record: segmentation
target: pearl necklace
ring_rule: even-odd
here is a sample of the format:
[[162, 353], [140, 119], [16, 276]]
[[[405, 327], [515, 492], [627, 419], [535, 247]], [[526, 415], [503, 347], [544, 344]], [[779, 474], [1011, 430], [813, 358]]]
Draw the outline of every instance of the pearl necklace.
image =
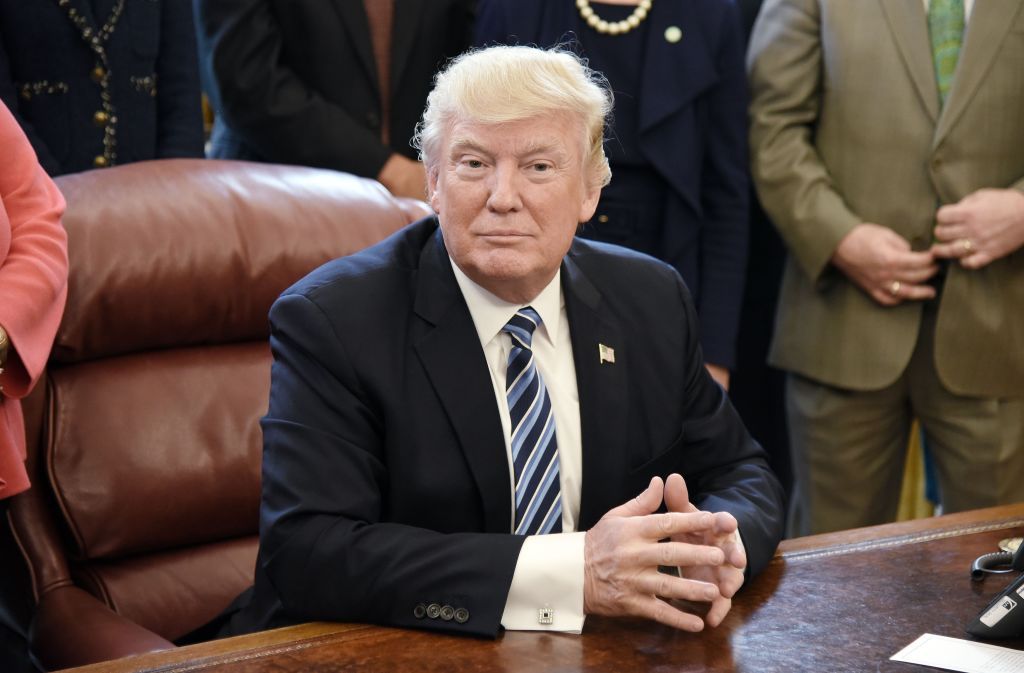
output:
[[598, 32], [604, 34], [617, 35], [628, 32], [636, 27], [647, 17], [652, 5], [652, 0], [641, 0], [631, 15], [624, 20], [615, 22], [609, 22], [602, 19], [592, 9], [588, 0], [576, 0], [576, 5], [581, 16], [589, 25]]

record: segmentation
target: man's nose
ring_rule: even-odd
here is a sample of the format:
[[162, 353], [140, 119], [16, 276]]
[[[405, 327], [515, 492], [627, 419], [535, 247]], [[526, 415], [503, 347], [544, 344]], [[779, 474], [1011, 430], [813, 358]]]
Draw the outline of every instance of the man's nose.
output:
[[487, 204], [492, 211], [499, 212], [505, 212], [516, 211], [522, 207], [519, 186], [520, 175], [517, 167], [499, 165], [495, 169], [491, 178], [490, 192]]

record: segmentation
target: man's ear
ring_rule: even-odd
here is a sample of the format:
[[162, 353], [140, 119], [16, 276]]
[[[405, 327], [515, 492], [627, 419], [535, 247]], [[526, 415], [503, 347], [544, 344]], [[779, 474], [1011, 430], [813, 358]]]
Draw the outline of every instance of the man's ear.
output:
[[588, 191], [585, 194], [580, 209], [578, 222], [582, 224], [589, 221], [593, 217], [600, 199], [601, 187], [588, 187]]
[[436, 166], [428, 167], [426, 172], [427, 178], [427, 191], [428, 201], [432, 209], [437, 213], [439, 209], [439, 201], [437, 191], [439, 172]]

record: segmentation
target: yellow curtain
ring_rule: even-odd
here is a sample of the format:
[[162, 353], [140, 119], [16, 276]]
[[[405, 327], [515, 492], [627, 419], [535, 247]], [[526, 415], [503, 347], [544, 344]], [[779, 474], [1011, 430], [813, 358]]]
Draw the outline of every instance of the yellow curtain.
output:
[[897, 519], [901, 521], [920, 518], [934, 516], [934, 506], [925, 498], [925, 479], [919, 424], [915, 421], [911, 430]]

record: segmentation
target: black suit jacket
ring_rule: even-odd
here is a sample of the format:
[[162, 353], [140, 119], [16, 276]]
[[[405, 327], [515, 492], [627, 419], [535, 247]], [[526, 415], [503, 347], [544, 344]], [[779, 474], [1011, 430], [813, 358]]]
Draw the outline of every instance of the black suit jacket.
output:
[[[91, 47], [91, 40], [109, 18], [117, 0], [70, 0], [65, 8], [56, 1], [0, 0], [0, 97], [17, 118], [48, 174], [56, 175], [94, 168], [95, 157], [105, 155], [110, 165], [159, 158], [203, 156], [203, 133], [193, 11], [187, 0], [127, 0], [107, 40], [103, 42], [109, 81], [107, 92], [113, 107], [114, 146], [105, 154], [105, 126], [96, 122], [94, 115], [101, 110], [104, 91], [93, 72], [101, 58]], [[73, 10], [82, 24], [77, 25], [70, 15]]]
[[[648, 165], [671, 187], [664, 207], [660, 244], [656, 255], [679, 270], [697, 303], [704, 351], [709, 363], [733, 368], [747, 253], [748, 206], [747, 91], [741, 18], [733, 0], [688, 0], [654, 3], [645, 25], [648, 34], [639, 89], [639, 148]], [[481, 0], [474, 41], [481, 45], [497, 43], [537, 44], [543, 47], [566, 43], [589, 29], [571, 0]], [[663, 36], [669, 27], [680, 28], [683, 38], [672, 43]], [[620, 194], [621, 201], [630, 202], [628, 195]]]
[[209, 156], [325, 167], [374, 178], [393, 151], [414, 159], [415, 153], [409, 144], [439, 66], [469, 46], [474, 0], [395, 0], [390, 72], [390, 147], [382, 145], [380, 94], [367, 17], [361, 0], [194, 0], [199, 28], [199, 48], [204, 87], [217, 114]]
[[[270, 408], [263, 422], [265, 441], [260, 549], [254, 590], [226, 633], [237, 633], [313, 619], [358, 621], [495, 636], [523, 538], [510, 534], [511, 488], [501, 424], [484, 355], [469, 312], [453, 274], [435, 218], [431, 217], [356, 255], [327, 264], [284, 293], [271, 310], [273, 365]], [[759, 446], [750, 438], [723, 393], [704, 370], [691, 299], [677, 274], [667, 265], [624, 249], [577, 240], [563, 262], [562, 282], [573, 347], [581, 413], [583, 480], [579, 526], [586, 530], [610, 509], [642, 492], [653, 475], [684, 474], [694, 502], [705, 509], [730, 511], [737, 517], [753, 572], [765, 567], [782, 533], [780, 490]], [[434, 603], [469, 610], [466, 623], [416, 617], [416, 605]], [[598, 344], [614, 348], [615, 363], [599, 363]]]

